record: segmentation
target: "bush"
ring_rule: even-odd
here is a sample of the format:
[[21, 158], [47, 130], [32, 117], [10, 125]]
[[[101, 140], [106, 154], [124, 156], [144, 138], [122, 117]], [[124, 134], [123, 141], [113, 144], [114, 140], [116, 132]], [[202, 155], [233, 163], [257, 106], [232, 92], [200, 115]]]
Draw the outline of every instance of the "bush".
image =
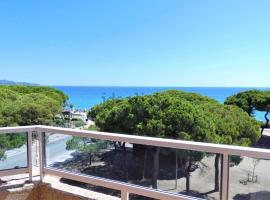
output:
[[76, 127], [81, 127], [86, 125], [86, 124], [83, 120], [79, 119], [77, 120], [76, 120], [73, 122], [75, 127], [78, 128]]

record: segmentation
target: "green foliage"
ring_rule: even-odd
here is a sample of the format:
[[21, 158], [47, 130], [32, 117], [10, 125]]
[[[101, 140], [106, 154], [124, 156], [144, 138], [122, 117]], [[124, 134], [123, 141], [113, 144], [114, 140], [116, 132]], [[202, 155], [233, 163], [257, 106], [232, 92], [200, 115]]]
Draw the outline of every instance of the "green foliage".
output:
[[[99, 105], [91, 109], [88, 114], [91, 118], [95, 120], [95, 124], [103, 131], [157, 137], [187, 140], [195, 141], [248, 146], [257, 141], [260, 136], [258, 122], [252, 118], [245, 112], [241, 109], [235, 106], [225, 105], [221, 104], [210, 98], [193, 93], [172, 90], [149, 95], [141, 96], [137, 96], [130, 98], [110, 100]], [[205, 155], [203, 152], [187, 151], [177, 151], [186, 174], [186, 190], [189, 191], [190, 178], [190, 174], [193, 168], [196, 167], [196, 162], [200, 161]], [[154, 166], [152, 180], [152, 187], [156, 189], [157, 183], [159, 148], [154, 148], [153, 158], [154, 162]], [[219, 184], [218, 177], [218, 165], [215, 165], [215, 184]], [[239, 160], [231, 160], [238, 165]], [[217, 164], [219, 158], [216, 154]], [[160, 153], [164, 154], [164, 150]], [[174, 150], [167, 150], [168, 152]]]
[[75, 150], [81, 153], [86, 153], [90, 155], [90, 163], [91, 165], [91, 160], [93, 156], [96, 153], [103, 149], [105, 149], [107, 148], [109, 144], [107, 141], [99, 140], [97, 141], [89, 138], [81, 137], [75, 137], [74, 135], [74, 137], [66, 142], [66, 149], [69, 150]]
[[91, 125], [88, 129], [88, 130], [93, 131], [99, 131], [99, 128], [95, 125]]
[[3, 160], [5, 160], [6, 156], [5, 155], [5, 151], [15, 148], [19, 148], [20, 147], [26, 143], [26, 133], [18, 133], [14, 134], [1, 134], [0, 137], [0, 161]]
[[212, 119], [215, 125], [215, 131], [218, 138], [217, 142], [221, 144], [231, 144], [243, 146], [249, 146], [254, 143], [258, 140], [260, 136], [259, 129], [259, 123], [251, 117], [241, 109], [235, 106], [222, 105], [218, 104], [206, 104], [201, 107], [208, 113], [208, 114]]
[[24, 144], [26, 141], [26, 134], [21, 133], [18, 133], [14, 134], [1, 134], [0, 137], [0, 149], [1, 149], [4, 150], [2, 149], [8, 150], [13, 148], [17, 148]]
[[[50, 87], [32, 86], [20, 86], [16, 85], [10, 86], [0, 85], [0, 127], [10, 126], [33, 125], [41, 124], [48, 125], [52, 124], [54, 116], [61, 111], [63, 106], [67, 99], [66, 95], [59, 91]], [[5, 158], [5, 151], [13, 148], [17, 148], [23, 145], [26, 141], [25, 134], [2, 134], [0, 137], [0, 160]]]
[[270, 110], [270, 91], [258, 91], [254, 101], [255, 102], [255, 106], [254, 104], [256, 110], [261, 111], [263, 112], [268, 111]]
[[5, 154], [5, 150], [1, 149], [0, 150], [0, 161], [7, 159], [6, 158]]
[[58, 126], [63, 127], [64, 126], [66, 122], [65, 119], [55, 117], [53, 122], [53, 126], [55, 126], [60, 127]]
[[240, 92], [240, 93], [231, 96], [226, 99], [225, 104], [230, 105], [235, 105], [241, 108], [245, 111], [251, 116], [252, 115], [254, 110], [261, 111], [265, 111], [270, 110], [270, 91], [253, 90], [249, 90], [249, 91]]
[[81, 127], [85, 125], [86, 123], [81, 119], [77, 119], [79, 120], [76, 120], [73, 122], [75, 127]]
[[[106, 102], [95, 107], [88, 113], [95, 121], [96, 125], [103, 131], [157, 137], [177, 139], [206, 142], [238, 145], [245, 146], [249, 146], [257, 141], [260, 136], [259, 128], [260, 124], [241, 109], [235, 106], [225, 105], [221, 104], [214, 100], [197, 94], [172, 90], [145, 96], [138, 96], [130, 98], [113, 100]], [[203, 154], [194, 152], [190, 154], [193, 161], [198, 161], [203, 158]]]
[[55, 89], [49, 87], [31, 86], [19, 86], [0, 86], [0, 127], [7, 126], [23, 125], [27, 125], [42, 124], [47, 125], [51, 124], [55, 115], [60, 112], [67, 98], [63, 93]]
[[232, 166], [236, 166], [244, 159], [242, 157], [238, 156], [230, 156], [230, 165]]
[[158, 93], [152, 95], [138, 96], [130, 98], [111, 100], [103, 103], [91, 109], [88, 115], [95, 119], [95, 123], [99, 127], [101, 131], [105, 131], [157, 137], [189, 140], [196, 141], [229, 144], [234, 144], [247, 146], [255, 142], [259, 137], [259, 124], [240, 109], [234, 106], [223, 105], [212, 99], [194, 93], [190, 93], [179, 91], [172, 90]]
[[268, 115], [270, 112], [270, 91], [252, 90], [248, 90], [250, 91], [241, 92], [235, 95], [228, 97], [226, 101], [225, 100], [225, 104], [231, 105], [235, 105], [241, 108], [246, 112], [247, 112], [249, 116], [253, 116], [253, 112], [256, 110], [258, 111], [265, 112], [264, 116], [266, 121], [264, 126], [262, 126], [261, 132], [261, 136], [263, 133], [265, 128], [268, 128], [270, 119], [269, 121]]
[[[221, 104], [214, 100], [197, 94], [173, 90], [144, 96], [138, 96], [130, 98], [113, 100], [106, 102], [95, 107], [88, 113], [95, 121], [96, 125], [103, 131], [157, 137], [177, 139], [205, 142], [239, 145], [244, 146], [249, 146], [257, 141], [260, 136], [259, 129], [259, 125], [257, 121], [250, 117], [241, 109], [235, 106], [225, 105]], [[195, 160], [202, 158], [201, 154], [192, 157]]]
[[94, 109], [92, 109], [89, 111], [87, 117], [88, 115], [88, 118], [96, 119], [94, 118], [103, 110], [108, 108], [109, 109], [117, 103], [121, 101], [120, 99], [111, 99], [107, 101], [102, 104], [100, 104], [95, 106]]

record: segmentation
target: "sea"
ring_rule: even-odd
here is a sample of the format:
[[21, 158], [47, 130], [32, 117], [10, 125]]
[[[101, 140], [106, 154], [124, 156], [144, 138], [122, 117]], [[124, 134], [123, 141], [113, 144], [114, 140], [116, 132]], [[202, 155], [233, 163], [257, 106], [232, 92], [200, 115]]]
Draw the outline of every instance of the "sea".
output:
[[[265, 90], [270, 90], [270, 88], [263, 88], [231, 87], [113, 87], [105, 86], [107, 87], [99, 86], [53, 86], [57, 89], [62, 91], [69, 96], [69, 102], [73, 104], [76, 109], [84, 109], [89, 110], [94, 106], [103, 102], [109, 99], [116, 98], [122, 98], [129, 97], [137, 95], [144, 95], [167, 90], [180, 90], [188, 92], [194, 92], [215, 99], [223, 104], [227, 97], [240, 92], [252, 89]], [[256, 118], [261, 121], [264, 121], [264, 113], [256, 112], [255, 115]]]

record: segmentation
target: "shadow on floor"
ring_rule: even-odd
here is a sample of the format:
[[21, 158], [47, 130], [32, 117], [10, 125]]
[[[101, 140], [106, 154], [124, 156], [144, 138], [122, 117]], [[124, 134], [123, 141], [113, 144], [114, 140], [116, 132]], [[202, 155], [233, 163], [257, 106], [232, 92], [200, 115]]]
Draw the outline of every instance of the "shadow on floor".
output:
[[233, 197], [233, 200], [269, 200], [270, 198], [270, 191], [259, 191], [261, 192], [257, 192], [246, 194], [238, 194]]

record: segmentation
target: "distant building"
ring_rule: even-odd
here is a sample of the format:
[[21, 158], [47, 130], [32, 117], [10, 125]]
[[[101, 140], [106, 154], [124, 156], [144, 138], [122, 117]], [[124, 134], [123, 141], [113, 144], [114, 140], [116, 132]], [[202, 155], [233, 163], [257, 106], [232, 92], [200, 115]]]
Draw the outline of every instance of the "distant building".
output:
[[72, 119], [80, 119], [84, 121], [85, 123], [87, 120], [87, 113], [82, 111], [75, 111], [71, 113], [72, 117]]
[[68, 110], [66, 110], [62, 112], [63, 115], [65, 119], [75, 120], [78, 119], [76, 120], [81, 120], [85, 122], [89, 121], [88, 120], [87, 117], [87, 113], [85, 111], [77, 110], [72, 111]]

